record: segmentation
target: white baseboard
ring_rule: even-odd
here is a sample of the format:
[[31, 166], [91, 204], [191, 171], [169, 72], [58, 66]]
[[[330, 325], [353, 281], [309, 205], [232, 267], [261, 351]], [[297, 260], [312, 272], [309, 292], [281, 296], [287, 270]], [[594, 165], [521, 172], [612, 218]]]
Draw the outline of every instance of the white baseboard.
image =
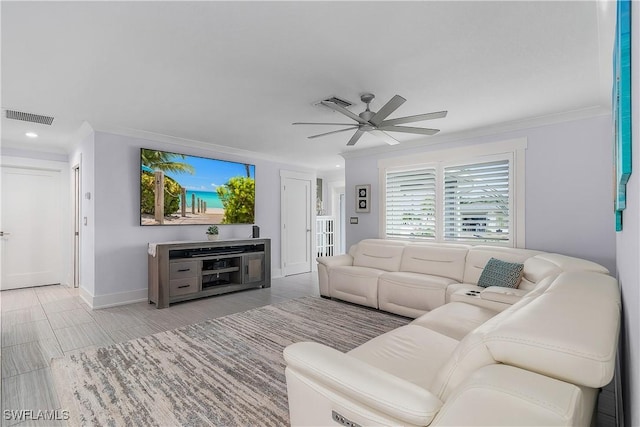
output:
[[283, 277], [282, 272], [282, 270], [278, 268], [273, 268], [272, 266], [271, 274], [272, 272], [271, 277], [272, 279], [276, 278], [280, 278]]
[[148, 291], [146, 288], [137, 290], [103, 295], [94, 296], [80, 287], [80, 297], [93, 309], [105, 308], [123, 305], [140, 302], [148, 300]]

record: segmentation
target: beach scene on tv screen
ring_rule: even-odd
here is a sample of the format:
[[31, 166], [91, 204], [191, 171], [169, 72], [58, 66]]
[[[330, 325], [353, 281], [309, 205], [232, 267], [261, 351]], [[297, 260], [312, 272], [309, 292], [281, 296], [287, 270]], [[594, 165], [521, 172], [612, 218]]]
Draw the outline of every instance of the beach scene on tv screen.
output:
[[141, 149], [141, 168], [140, 199], [141, 225], [221, 224], [254, 224], [255, 204], [255, 165], [185, 155], [157, 150]]

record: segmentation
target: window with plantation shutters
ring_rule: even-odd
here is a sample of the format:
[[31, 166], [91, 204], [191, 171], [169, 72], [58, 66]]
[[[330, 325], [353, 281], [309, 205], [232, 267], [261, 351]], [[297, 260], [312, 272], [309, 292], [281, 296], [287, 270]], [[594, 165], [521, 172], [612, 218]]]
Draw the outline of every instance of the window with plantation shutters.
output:
[[417, 155], [415, 164], [411, 164], [412, 156], [380, 161], [380, 185], [383, 190], [380, 236], [391, 239], [419, 239], [454, 243], [525, 247], [524, 216], [524, 157], [525, 141], [511, 140], [503, 144], [497, 143], [493, 146], [499, 152], [477, 155], [484, 147], [467, 148], [469, 153], [453, 150]]
[[392, 172], [386, 173], [386, 235], [391, 238], [436, 239], [436, 168], [423, 168], [413, 170]]
[[510, 177], [508, 160], [444, 167], [443, 228], [443, 240], [458, 242], [509, 242], [510, 238]]

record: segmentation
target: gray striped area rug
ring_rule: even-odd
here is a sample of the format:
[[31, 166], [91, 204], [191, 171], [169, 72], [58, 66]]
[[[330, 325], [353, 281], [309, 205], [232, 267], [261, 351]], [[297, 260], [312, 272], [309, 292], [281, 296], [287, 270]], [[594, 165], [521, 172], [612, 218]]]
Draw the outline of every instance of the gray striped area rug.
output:
[[347, 351], [383, 333], [408, 323], [408, 319], [344, 303], [313, 297], [306, 297], [223, 317], [111, 346], [73, 354], [53, 361], [52, 370], [63, 409], [70, 410], [71, 425], [133, 426], [283, 426], [289, 424], [283, 350], [289, 344], [302, 341], [320, 342], [342, 351]]

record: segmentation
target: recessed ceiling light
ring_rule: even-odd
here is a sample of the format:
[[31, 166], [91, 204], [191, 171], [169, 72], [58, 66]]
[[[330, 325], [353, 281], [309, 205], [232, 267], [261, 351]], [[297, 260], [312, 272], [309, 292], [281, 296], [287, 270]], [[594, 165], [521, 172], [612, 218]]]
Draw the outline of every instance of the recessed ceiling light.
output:
[[39, 135], [34, 132], [29, 132], [25, 133], [26, 136], [30, 138], [37, 138], [38, 136]]
[[336, 166], [336, 168], [340, 168], [341, 166], [342, 165], [338, 164], [334, 166]]

